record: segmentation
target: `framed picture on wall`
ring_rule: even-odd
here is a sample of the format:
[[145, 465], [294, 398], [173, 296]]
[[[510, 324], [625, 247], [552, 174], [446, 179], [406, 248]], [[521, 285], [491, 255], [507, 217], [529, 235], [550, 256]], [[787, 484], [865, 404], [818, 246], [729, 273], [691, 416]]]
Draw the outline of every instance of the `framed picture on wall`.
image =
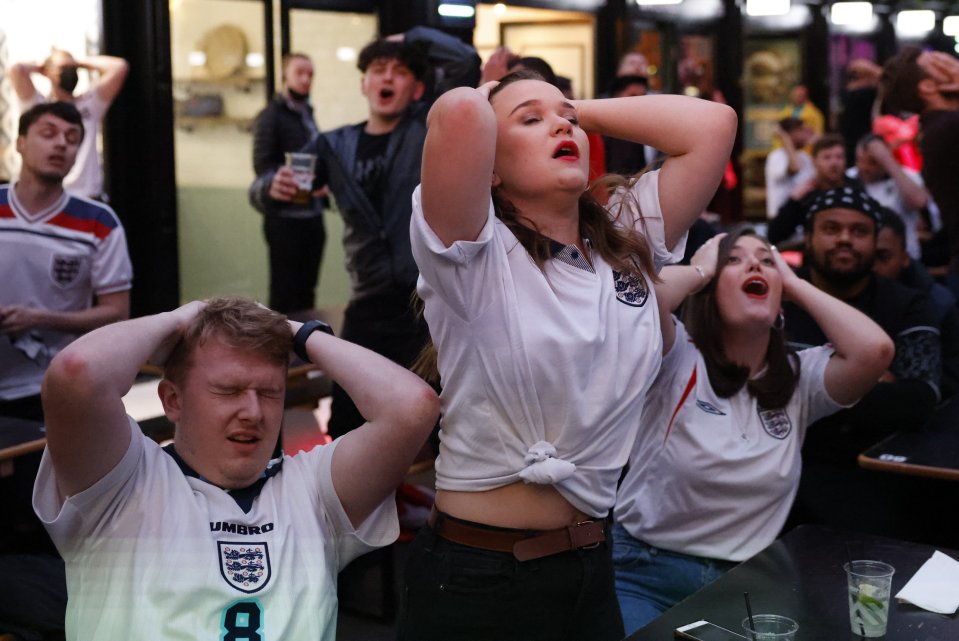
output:
[[744, 143], [745, 150], [765, 152], [770, 149], [778, 115], [788, 100], [789, 91], [799, 80], [802, 64], [799, 37], [747, 39], [744, 49], [743, 85], [745, 130]]
[[542, 58], [548, 62], [556, 74], [570, 78], [576, 98], [595, 96], [593, 72], [593, 26], [590, 22], [570, 21], [560, 22], [539, 22], [535, 23], [505, 22], [501, 24], [501, 43], [512, 51], [521, 56], [533, 56]]

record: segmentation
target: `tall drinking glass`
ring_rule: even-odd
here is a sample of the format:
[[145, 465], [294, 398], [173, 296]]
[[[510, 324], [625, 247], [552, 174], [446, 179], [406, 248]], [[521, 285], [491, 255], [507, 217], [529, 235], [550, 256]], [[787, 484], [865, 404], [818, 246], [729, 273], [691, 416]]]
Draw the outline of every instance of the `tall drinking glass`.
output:
[[895, 570], [891, 565], [880, 561], [866, 560], [855, 560], [844, 564], [847, 578], [851, 628], [853, 633], [866, 638], [880, 637], [886, 634], [892, 577]]

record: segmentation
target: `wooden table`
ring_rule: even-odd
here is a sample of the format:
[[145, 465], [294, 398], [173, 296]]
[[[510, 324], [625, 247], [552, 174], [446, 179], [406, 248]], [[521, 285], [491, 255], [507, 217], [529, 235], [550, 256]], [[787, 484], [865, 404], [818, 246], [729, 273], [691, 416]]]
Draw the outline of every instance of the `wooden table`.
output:
[[869, 469], [923, 477], [952, 480], [959, 480], [959, 396], [938, 407], [926, 425], [916, 432], [899, 432], [888, 437], [859, 455], [858, 462], [861, 467]]
[[42, 450], [46, 442], [43, 424], [39, 422], [4, 416], [0, 416], [0, 477], [6, 477], [12, 475], [14, 470], [14, 458]]
[[[672, 641], [674, 628], [702, 619], [737, 632], [742, 631], [741, 621], [746, 616], [743, 593], [749, 591], [753, 612], [781, 614], [799, 622], [798, 641], [843, 641], [860, 639], [850, 629], [845, 572], [842, 566], [850, 558], [883, 560], [896, 568], [891, 591], [894, 596], [933, 553], [933, 547], [859, 533], [843, 532], [817, 526], [806, 525], [796, 528], [752, 558], [742, 563], [714, 582], [675, 606], [643, 628], [628, 637], [626, 641]], [[884, 641], [956, 641], [959, 637], [959, 617], [932, 613], [891, 599], [888, 628]], [[959, 551], [937, 548], [958, 560]]]

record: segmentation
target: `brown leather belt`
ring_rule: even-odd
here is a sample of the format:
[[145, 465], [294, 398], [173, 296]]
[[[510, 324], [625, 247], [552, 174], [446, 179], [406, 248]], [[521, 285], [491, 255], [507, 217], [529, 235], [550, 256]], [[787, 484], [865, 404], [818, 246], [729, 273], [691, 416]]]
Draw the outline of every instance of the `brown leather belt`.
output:
[[494, 551], [512, 553], [517, 560], [524, 561], [540, 558], [571, 550], [595, 547], [606, 540], [605, 520], [588, 520], [554, 530], [529, 530], [498, 528], [464, 521], [439, 512], [434, 508], [429, 516], [428, 523], [438, 535], [450, 541], [476, 548]]

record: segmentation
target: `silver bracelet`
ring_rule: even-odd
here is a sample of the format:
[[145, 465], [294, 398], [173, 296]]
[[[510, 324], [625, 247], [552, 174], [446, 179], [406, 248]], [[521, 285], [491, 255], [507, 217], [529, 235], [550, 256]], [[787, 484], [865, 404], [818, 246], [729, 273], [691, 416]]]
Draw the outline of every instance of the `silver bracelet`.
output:
[[693, 265], [694, 270], [698, 273], [701, 279], [701, 284], [693, 293], [698, 292], [705, 288], [709, 281], [704, 271], [701, 267], [697, 265]]

